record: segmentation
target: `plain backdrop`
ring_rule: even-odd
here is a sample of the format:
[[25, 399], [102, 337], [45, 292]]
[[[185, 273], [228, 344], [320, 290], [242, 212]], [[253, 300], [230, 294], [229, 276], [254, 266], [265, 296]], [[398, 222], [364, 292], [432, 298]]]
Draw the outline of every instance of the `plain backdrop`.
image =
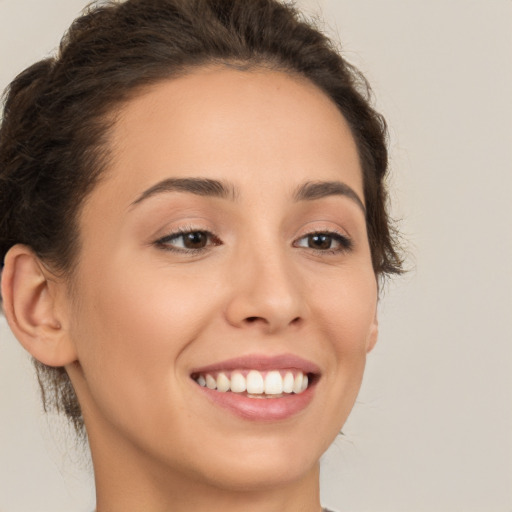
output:
[[[324, 504], [338, 511], [399, 512], [512, 512], [512, 18], [512, 0], [304, 0], [298, 3], [312, 16], [322, 12], [325, 30], [340, 41], [346, 58], [361, 68], [373, 86], [377, 106], [385, 115], [390, 127], [393, 211], [408, 242], [410, 273], [387, 287], [380, 305], [381, 335], [376, 348], [370, 356], [361, 394], [343, 433], [322, 460], [322, 495]], [[68, 432], [42, 413], [33, 373], [28, 359], [0, 317], [0, 512], [90, 512], [94, 507], [93, 485], [86, 457], [76, 451]], [[85, 4], [83, 0], [0, 0], [0, 88], [4, 88], [14, 75], [55, 48], [64, 30]]]

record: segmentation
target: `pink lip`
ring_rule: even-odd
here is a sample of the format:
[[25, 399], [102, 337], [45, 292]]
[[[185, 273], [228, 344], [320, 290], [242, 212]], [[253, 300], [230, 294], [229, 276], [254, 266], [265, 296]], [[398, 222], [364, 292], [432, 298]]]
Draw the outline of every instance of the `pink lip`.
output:
[[203, 387], [194, 382], [193, 384], [210, 402], [227, 410], [237, 416], [246, 420], [267, 422], [284, 420], [293, 416], [304, 410], [313, 399], [320, 371], [319, 367], [311, 362], [291, 354], [285, 354], [277, 356], [250, 355], [231, 359], [194, 369], [190, 375], [201, 373], [201, 374], [240, 369], [253, 369], [261, 371], [281, 369], [298, 369], [305, 373], [316, 374], [313, 382], [304, 392], [297, 394], [286, 394], [279, 398], [266, 398], [258, 399], [250, 398], [245, 395], [231, 392], [221, 392]]
[[254, 354], [250, 354], [201, 367], [192, 370], [191, 374], [225, 371], [230, 371], [240, 369], [254, 369], [259, 371], [263, 371], [285, 369], [298, 369], [305, 373], [321, 374], [318, 366], [312, 362], [291, 354], [284, 354], [276, 356], [270, 356]]

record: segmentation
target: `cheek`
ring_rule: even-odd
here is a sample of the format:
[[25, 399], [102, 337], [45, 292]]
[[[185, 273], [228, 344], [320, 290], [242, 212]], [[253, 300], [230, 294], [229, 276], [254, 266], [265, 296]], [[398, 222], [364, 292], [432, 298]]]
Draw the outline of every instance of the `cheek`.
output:
[[[331, 278], [317, 282], [309, 290], [313, 308], [311, 312], [317, 336], [320, 341], [317, 348], [319, 357], [324, 361], [324, 373], [319, 384], [318, 400], [320, 401], [319, 408], [322, 412], [323, 444], [322, 449], [326, 449], [342, 428], [353, 407], [360, 389], [366, 362], [367, 346], [375, 325], [375, 315], [377, 299], [377, 290], [375, 277], [371, 268], [367, 271], [362, 266], [341, 269], [337, 269]], [[318, 425], [312, 425], [311, 430], [313, 437], [318, 430]]]
[[[186, 275], [179, 277], [179, 272], [168, 271], [165, 266], [151, 265], [131, 261], [127, 263], [123, 261], [116, 265], [111, 265], [110, 270], [102, 273], [84, 287], [84, 300], [87, 310], [81, 315], [94, 324], [99, 338], [105, 338], [103, 349], [110, 347], [116, 350], [123, 347], [127, 348], [130, 344], [146, 353], [151, 345], [154, 349], [160, 345], [167, 350], [178, 343], [181, 338], [194, 337], [194, 331], [200, 328], [201, 312], [207, 313], [209, 303], [195, 280]], [[133, 268], [134, 272], [127, 272], [125, 268]], [[91, 275], [87, 270], [84, 274]]]
[[343, 276], [338, 279], [332, 279], [329, 284], [325, 286], [324, 291], [318, 290], [316, 303], [319, 307], [313, 314], [327, 344], [324, 352], [330, 355], [331, 364], [327, 365], [328, 371], [327, 380], [337, 396], [335, 407], [340, 407], [338, 413], [347, 415], [350, 410], [359, 390], [366, 362], [366, 355], [376, 336], [376, 321], [377, 287], [373, 271], [364, 271], [347, 268]]
[[[214, 302], [211, 295], [201, 294], [197, 284], [189, 279], [165, 279], [166, 270], [137, 266], [132, 263], [128, 267], [124, 264], [112, 265], [82, 286], [83, 294], [81, 306], [77, 312], [74, 334], [80, 363], [92, 397], [105, 411], [116, 408], [121, 399], [125, 408], [133, 413], [143, 405], [147, 409], [151, 398], [161, 395], [161, 400], [168, 400], [172, 373], [178, 370], [179, 359], [189, 344], [195, 340], [209, 320]], [[137, 272], [125, 273], [124, 268], [138, 268]], [[94, 276], [84, 268], [83, 275]]]
[[352, 271], [349, 267], [344, 273], [343, 277], [331, 280], [325, 293], [321, 294], [316, 303], [323, 304], [322, 311], [317, 313], [323, 316], [319, 324], [324, 325], [337, 350], [348, 354], [352, 353], [357, 354], [366, 353], [367, 343], [373, 334], [376, 326], [377, 286], [374, 274], [370, 271], [362, 272], [356, 269]]

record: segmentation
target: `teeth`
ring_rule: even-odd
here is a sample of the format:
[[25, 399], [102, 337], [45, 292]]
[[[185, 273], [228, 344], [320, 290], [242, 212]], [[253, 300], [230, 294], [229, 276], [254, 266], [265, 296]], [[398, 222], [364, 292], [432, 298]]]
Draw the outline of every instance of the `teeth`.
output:
[[283, 392], [288, 393], [292, 393], [293, 389], [294, 379], [293, 373], [291, 372], [287, 372], [283, 381]]
[[216, 389], [217, 385], [216, 381], [211, 375], [207, 374], [206, 377], [206, 386], [210, 389]]
[[233, 372], [231, 376], [231, 391], [240, 393], [246, 391], [246, 380], [244, 376], [239, 372]]
[[264, 381], [262, 376], [260, 372], [255, 370], [251, 370], [247, 376], [247, 392], [250, 394], [262, 394], [264, 391]]
[[302, 382], [301, 391], [302, 392], [306, 390], [308, 386], [308, 376], [304, 374]]
[[278, 370], [274, 370], [262, 373], [256, 370], [251, 370], [244, 376], [245, 371], [240, 370], [231, 372], [219, 372], [216, 377], [211, 374], [199, 375], [194, 379], [200, 386], [221, 392], [226, 392], [231, 391], [237, 393], [242, 393], [247, 392], [246, 395], [252, 398], [265, 398], [265, 395], [278, 398], [284, 394], [297, 393], [301, 393], [307, 389], [308, 385], [308, 376], [299, 371], [295, 372], [290, 371], [282, 372]]
[[293, 387], [293, 392], [295, 393], [299, 393], [302, 391], [303, 375], [300, 371], [295, 377]]
[[230, 381], [224, 373], [219, 373], [217, 377], [217, 390], [221, 392], [226, 392], [230, 390]]
[[264, 384], [264, 388], [265, 394], [271, 394], [273, 395], [282, 394], [283, 390], [283, 380], [279, 371], [271, 371], [266, 374]]

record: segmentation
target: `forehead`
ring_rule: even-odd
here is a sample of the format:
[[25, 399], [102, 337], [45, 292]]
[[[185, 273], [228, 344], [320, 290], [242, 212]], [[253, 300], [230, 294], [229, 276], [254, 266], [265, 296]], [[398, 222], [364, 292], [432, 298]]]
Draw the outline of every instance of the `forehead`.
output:
[[118, 193], [131, 187], [132, 201], [139, 192], [163, 178], [199, 176], [230, 181], [242, 190], [255, 184], [285, 185], [315, 180], [341, 180], [347, 183], [363, 197], [362, 175], [356, 146], [347, 123], [332, 100], [308, 80], [277, 71], [258, 69], [244, 71], [215, 67], [196, 70], [182, 77], [158, 83], [124, 105], [111, 132], [112, 158], [107, 181]]

